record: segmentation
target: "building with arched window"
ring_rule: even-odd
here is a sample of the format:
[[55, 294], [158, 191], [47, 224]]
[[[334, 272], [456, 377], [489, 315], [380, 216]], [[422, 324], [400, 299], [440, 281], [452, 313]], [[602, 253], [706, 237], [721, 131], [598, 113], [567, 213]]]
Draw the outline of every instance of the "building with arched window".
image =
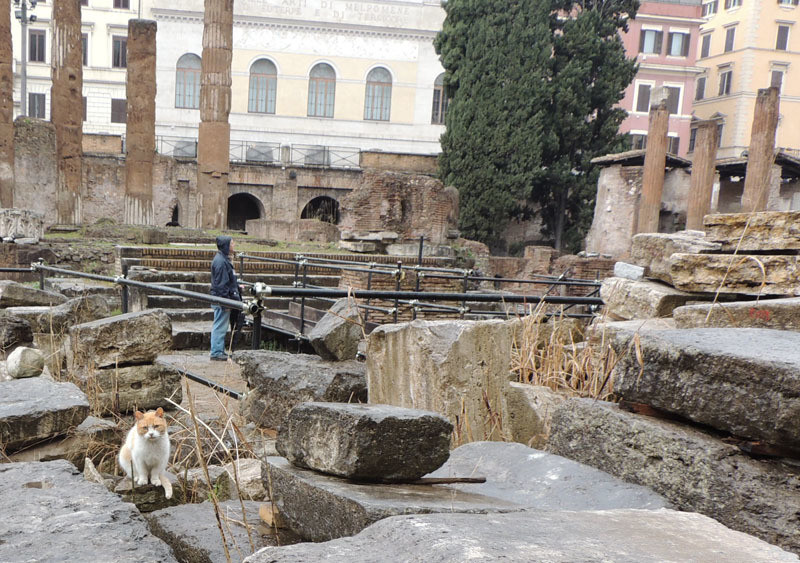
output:
[[187, 53], [180, 57], [176, 65], [175, 92], [175, 108], [199, 109], [200, 88], [201, 66], [201, 58], [195, 54]]
[[260, 113], [275, 114], [276, 110], [277, 72], [275, 64], [266, 59], [259, 59], [250, 67], [250, 76], [248, 106], [248, 112], [255, 113]]
[[391, 75], [387, 69], [382, 67], [376, 67], [369, 72], [366, 81], [366, 88], [364, 112], [364, 119], [368, 120], [385, 121], [390, 121], [392, 86], [392, 79]]
[[309, 73], [308, 88], [308, 110], [307, 115], [310, 117], [334, 117], [334, 111], [336, 80], [335, 72], [329, 64], [323, 63], [315, 64]]

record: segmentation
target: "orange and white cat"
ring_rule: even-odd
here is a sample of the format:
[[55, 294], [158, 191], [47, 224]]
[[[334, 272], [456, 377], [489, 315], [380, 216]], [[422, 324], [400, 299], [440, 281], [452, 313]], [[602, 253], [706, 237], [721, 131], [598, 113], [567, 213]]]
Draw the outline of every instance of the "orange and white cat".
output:
[[155, 486], [163, 486], [166, 499], [172, 498], [172, 486], [166, 474], [170, 450], [170, 444], [163, 409], [159, 407], [156, 411], [148, 411], [147, 413], [135, 412], [136, 423], [129, 431], [118, 457], [119, 463], [129, 478], [133, 479], [136, 486], [145, 485], [149, 482]]

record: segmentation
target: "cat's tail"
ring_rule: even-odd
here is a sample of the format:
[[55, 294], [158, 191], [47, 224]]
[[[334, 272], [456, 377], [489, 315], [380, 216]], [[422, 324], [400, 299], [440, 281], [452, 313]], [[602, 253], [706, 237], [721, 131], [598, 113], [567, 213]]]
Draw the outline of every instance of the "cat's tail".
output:
[[161, 472], [159, 477], [165, 493], [165, 498], [168, 499], [172, 498], [173, 491], [171, 482], [166, 472]]

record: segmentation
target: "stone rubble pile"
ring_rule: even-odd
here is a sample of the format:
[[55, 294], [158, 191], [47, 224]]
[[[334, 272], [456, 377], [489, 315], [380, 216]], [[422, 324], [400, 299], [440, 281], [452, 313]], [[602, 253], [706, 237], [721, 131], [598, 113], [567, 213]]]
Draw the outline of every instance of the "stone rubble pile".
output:
[[167, 398], [179, 404], [182, 397], [180, 371], [163, 363], [154, 363], [157, 356], [170, 348], [172, 340], [172, 329], [169, 317], [162, 310], [149, 310], [110, 317], [72, 326], [63, 345], [69, 373], [78, 380], [96, 410], [125, 413], [161, 407], [167, 409], [174, 408]]

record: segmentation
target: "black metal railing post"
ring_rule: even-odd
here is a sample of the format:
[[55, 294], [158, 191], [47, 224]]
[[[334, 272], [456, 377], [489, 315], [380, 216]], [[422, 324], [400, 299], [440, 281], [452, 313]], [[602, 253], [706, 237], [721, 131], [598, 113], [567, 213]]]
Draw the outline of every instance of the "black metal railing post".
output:
[[251, 350], [259, 350], [261, 342], [262, 316], [261, 308], [259, 307], [253, 315], [253, 328], [251, 338]]
[[466, 298], [468, 289], [468, 285], [469, 277], [472, 272], [471, 270], [466, 270], [466, 268], [463, 272], [462, 292], [464, 296], [461, 303], [460, 318], [463, 319], [467, 310], [466, 303]]
[[[397, 260], [397, 270], [395, 274], [395, 291], [400, 292], [402, 273], [402, 261]], [[398, 318], [399, 298], [395, 297], [394, 301], [394, 305], [393, 322], [397, 323]]]
[[[300, 335], [304, 335], [305, 320], [304, 316], [305, 312], [305, 296], [301, 297], [300, 322], [300, 326], [299, 331]], [[305, 259], [303, 259], [302, 262], [303, 273], [302, 278], [302, 287], [306, 289], [307, 281], [307, 263]]]
[[[45, 273], [46, 273], [44, 269], [39, 269], [39, 286], [40, 290], [44, 290], [45, 288]], [[44, 262], [40, 262], [41, 265]]]
[[[123, 314], [128, 313], [129, 311], [129, 290], [128, 286], [123, 284], [121, 290], [121, 310]], [[122, 276], [126, 279], [129, 271], [129, 266], [127, 263], [123, 263], [121, 267], [122, 269]]]

